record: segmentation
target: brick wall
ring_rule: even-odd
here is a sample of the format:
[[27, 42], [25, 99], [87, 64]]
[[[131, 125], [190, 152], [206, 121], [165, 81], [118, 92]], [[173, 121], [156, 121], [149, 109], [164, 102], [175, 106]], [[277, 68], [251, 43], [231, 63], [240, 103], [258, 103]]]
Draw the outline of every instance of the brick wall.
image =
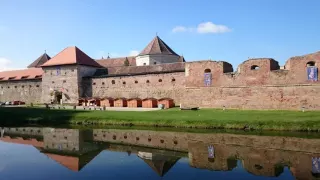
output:
[[[279, 64], [274, 60], [269, 58], [253, 59], [248, 60], [239, 65], [237, 72], [225, 72], [228, 65], [223, 62], [209, 61], [191, 62], [186, 64], [185, 80], [186, 88], [183, 94], [182, 102], [183, 106], [190, 106], [211, 107], [220, 108], [224, 106], [231, 108], [258, 109], [299, 109], [303, 106], [309, 109], [320, 109], [320, 99], [317, 95], [320, 89], [319, 81], [312, 82], [307, 79], [307, 63], [311, 61], [315, 62], [316, 66], [320, 64], [320, 52], [312, 54], [289, 59], [286, 64], [286, 68], [280, 70]], [[211, 85], [206, 86], [204, 82], [204, 74], [206, 70], [211, 70], [212, 80]]]

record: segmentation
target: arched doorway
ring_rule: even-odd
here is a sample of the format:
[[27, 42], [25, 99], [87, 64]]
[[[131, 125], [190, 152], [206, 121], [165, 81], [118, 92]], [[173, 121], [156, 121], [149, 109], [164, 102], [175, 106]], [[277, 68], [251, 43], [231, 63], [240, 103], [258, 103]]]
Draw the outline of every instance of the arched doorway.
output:
[[62, 96], [62, 92], [58, 91], [55, 91], [54, 94], [54, 103], [56, 104], [60, 104], [61, 102]]

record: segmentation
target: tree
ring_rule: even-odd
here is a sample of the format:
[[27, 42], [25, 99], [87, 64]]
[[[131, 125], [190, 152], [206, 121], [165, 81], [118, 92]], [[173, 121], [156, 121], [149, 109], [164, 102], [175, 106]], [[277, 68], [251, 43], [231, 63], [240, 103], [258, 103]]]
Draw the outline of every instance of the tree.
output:
[[129, 64], [130, 66], [129, 61], [127, 57], [126, 58], [124, 62], [124, 66], [129, 66]]

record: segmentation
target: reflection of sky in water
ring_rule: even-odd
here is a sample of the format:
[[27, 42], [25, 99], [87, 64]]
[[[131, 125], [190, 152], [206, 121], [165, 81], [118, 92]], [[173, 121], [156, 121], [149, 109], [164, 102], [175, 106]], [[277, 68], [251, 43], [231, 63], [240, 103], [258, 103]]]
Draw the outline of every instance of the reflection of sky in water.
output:
[[250, 179], [293, 179], [293, 178], [288, 168], [285, 168], [283, 173], [278, 177], [270, 177], [256, 176], [246, 172], [246, 171], [242, 166], [241, 161], [238, 160], [237, 167], [230, 171], [212, 171], [204, 169], [199, 169], [190, 167], [188, 158], [181, 158], [162, 178], [140, 158], [136, 154], [132, 153], [129, 157], [127, 152], [112, 152], [105, 150], [101, 152], [88, 164], [79, 172], [75, 172], [70, 170], [53, 160], [49, 158], [44, 154], [40, 153], [37, 149], [32, 146], [7, 143], [0, 142], [0, 179], [7, 179], [14, 180], [27, 179], [38, 180], [43, 179], [54, 180], [75, 179], [73, 180], [92, 179], [175, 179]]

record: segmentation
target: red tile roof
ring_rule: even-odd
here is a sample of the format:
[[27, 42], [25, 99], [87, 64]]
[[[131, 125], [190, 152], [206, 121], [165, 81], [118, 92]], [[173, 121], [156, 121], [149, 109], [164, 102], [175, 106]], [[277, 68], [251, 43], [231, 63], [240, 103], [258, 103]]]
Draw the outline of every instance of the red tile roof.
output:
[[77, 171], [76, 172], [80, 171], [79, 159], [78, 157], [74, 157], [70, 156], [62, 155], [47, 153], [43, 153], [47, 156], [51, 159], [52, 159], [65, 167], [73, 171]]
[[157, 36], [156, 36], [139, 55], [144, 55], [159, 54], [174, 55], [178, 56], [170, 47]]
[[132, 75], [144, 73], [147, 74], [152, 73], [171, 72], [183, 72], [185, 69], [185, 63], [180, 62], [178, 63], [167, 63], [155, 65], [147, 66], [130, 66], [116, 67], [112, 67], [108, 68], [108, 75]]
[[106, 67], [115, 67], [124, 66], [124, 63], [126, 59], [127, 58], [129, 62], [130, 67], [131, 66], [136, 66], [136, 58], [133, 56], [129, 56], [131, 57], [122, 57], [114, 58], [100, 59], [95, 62], [98, 62], [101, 66]]
[[18, 80], [35, 79], [41, 79], [42, 77], [43, 72], [42, 68], [28, 68], [30, 69], [16, 70], [10, 71], [6, 71], [0, 72], [0, 81], [14, 80]]
[[98, 63], [78, 48], [74, 46], [75, 47], [68, 47], [66, 48], [51, 59], [42, 65], [42, 67], [52, 66], [61, 65], [69, 65], [74, 64], [90, 66], [97, 67], [101, 67], [99, 63]]

